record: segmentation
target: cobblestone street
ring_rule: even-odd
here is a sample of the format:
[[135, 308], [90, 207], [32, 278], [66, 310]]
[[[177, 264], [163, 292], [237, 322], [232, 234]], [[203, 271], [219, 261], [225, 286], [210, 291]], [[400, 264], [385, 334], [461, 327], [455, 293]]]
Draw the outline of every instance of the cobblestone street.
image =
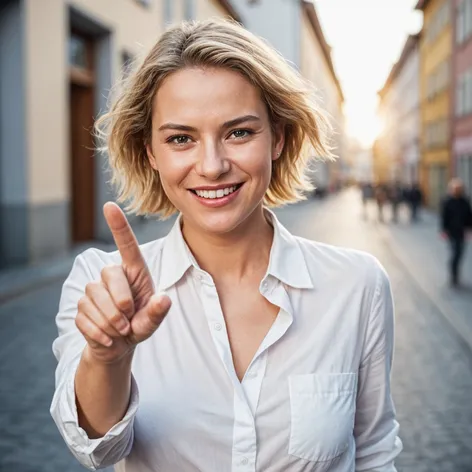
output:
[[[398, 471], [417, 472], [472, 472], [472, 339], [467, 338], [472, 329], [472, 290], [465, 289], [455, 292], [446, 286], [446, 274], [441, 273], [442, 261], [447, 255], [445, 246], [429, 246], [428, 238], [437, 240], [437, 231], [411, 228], [407, 223], [400, 223], [398, 228], [392, 228], [389, 223], [379, 224], [372, 217], [363, 219], [358, 193], [350, 190], [324, 200], [312, 200], [277, 211], [282, 223], [295, 234], [312, 239], [368, 251], [378, 257], [390, 275], [396, 303], [396, 347], [393, 376], [393, 391], [405, 449], [396, 463]], [[50, 347], [56, 334], [54, 321], [62, 282], [52, 283], [0, 304], [2, 328], [0, 332], [0, 472], [71, 472], [84, 470], [68, 452], [49, 414], [49, 409], [53, 391], [55, 361]], [[422, 252], [413, 248], [416, 243], [423, 248], [434, 247], [436, 251], [444, 250], [444, 254]], [[470, 248], [464, 274], [469, 277], [472, 260]], [[434, 259], [437, 263], [428, 265], [421, 257]]]

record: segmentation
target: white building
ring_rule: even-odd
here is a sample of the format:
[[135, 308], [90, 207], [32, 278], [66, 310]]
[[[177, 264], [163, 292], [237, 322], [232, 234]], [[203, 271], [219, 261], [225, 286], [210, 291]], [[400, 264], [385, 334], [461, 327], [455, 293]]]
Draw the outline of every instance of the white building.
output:
[[318, 164], [314, 175], [314, 179], [317, 186], [327, 188], [333, 186], [344, 177], [343, 155], [345, 147], [344, 140], [344, 120], [343, 107], [344, 97], [334, 69], [330, 53], [331, 49], [325, 39], [313, 2], [308, 0], [234, 0], [233, 2], [241, 16], [245, 26], [250, 30], [266, 39], [297, 69], [309, 80], [315, 85], [321, 105], [330, 115], [334, 131], [332, 138], [333, 151], [339, 158], [336, 162], [322, 163]]
[[380, 104], [379, 108], [384, 125], [384, 129], [380, 138], [382, 146], [383, 161], [388, 162], [390, 180], [398, 179], [405, 184], [410, 184], [418, 181], [420, 151], [419, 147], [420, 129], [419, 69], [419, 35], [410, 35], [406, 42], [399, 59], [393, 67], [383, 88], [379, 93], [380, 99]]

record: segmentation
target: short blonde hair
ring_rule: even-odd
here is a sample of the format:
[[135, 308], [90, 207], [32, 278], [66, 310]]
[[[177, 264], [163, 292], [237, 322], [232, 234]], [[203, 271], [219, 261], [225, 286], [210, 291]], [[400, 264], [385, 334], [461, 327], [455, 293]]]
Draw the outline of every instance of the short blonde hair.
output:
[[170, 74], [187, 67], [226, 68], [240, 73], [259, 89], [267, 108], [273, 131], [278, 124], [283, 124], [285, 135], [285, 145], [279, 158], [273, 162], [271, 180], [263, 203], [273, 207], [304, 199], [304, 192], [314, 189], [307, 175], [309, 161], [315, 156], [322, 158], [332, 158], [327, 140], [328, 121], [315, 102], [313, 89], [275, 50], [262, 40], [231, 20], [210, 19], [205, 21], [184, 22], [166, 31], [161, 37], [121, 90], [111, 109], [96, 121], [97, 136], [106, 142], [102, 149], [107, 150], [113, 183], [118, 191], [118, 202], [127, 204], [127, 210], [139, 214], [156, 214], [165, 219], [177, 211], [164, 192], [158, 173], [152, 168], [147, 157], [146, 146], [151, 138], [153, 100], [160, 85]]

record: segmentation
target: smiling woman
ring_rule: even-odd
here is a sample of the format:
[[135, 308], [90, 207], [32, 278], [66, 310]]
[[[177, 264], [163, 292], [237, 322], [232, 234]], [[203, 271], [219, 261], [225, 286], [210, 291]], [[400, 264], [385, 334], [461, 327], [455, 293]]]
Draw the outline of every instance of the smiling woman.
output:
[[[266, 125], [266, 134], [276, 131], [287, 140], [280, 150], [280, 156], [274, 155], [271, 181], [264, 198], [268, 205], [277, 205], [300, 200], [304, 191], [312, 190], [305, 174], [309, 155], [330, 156], [327, 141], [328, 122], [313, 100], [311, 87], [273, 50], [268, 48], [264, 42], [235, 24], [208, 21], [197, 25], [189, 23], [166, 32], [128, 84], [127, 92], [120, 96], [110, 112], [97, 121], [98, 134], [107, 140], [114, 181], [119, 189], [119, 202], [129, 202], [128, 209], [140, 213], [160, 214], [164, 218], [181, 209], [163, 192], [162, 174], [148, 164], [149, 146], [157, 133], [180, 147], [192, 139], [188, 133], [202, 133], [202, 123], [195, 124], [195, 116], [182, 116], [178, 122], [176, 114], [188, 111], [188, 100], [200, 100], [198, 113], [211, 109], [208, 99], [215, 103], [220, 97], [216, 97], [212, 82], [229, 80], [234, 89], [226, 95], [232, 97], [234, 103], [242, 99], [253, 102], [245, 105], [249, 111], [255, 104], [263, 108], [261, 116], [233, 116], [229, 109], [218, 116], [212, 115], [214, 121], [225, 115], [229, 121], [220, 123], [224, 131], [233, 131], [240, 124], [259, 122], [259, 127]], [[172, 86], [174, 94], [171, 102], [166, 91]], [[170, 116], [170, 121], [160, 121], [162, 113]], [[172, 109], [174, 115], [168, 114], [167, 109]], [[249, 89], [250, 97], [244, 95]], [[239, 106], [245, 115], [244, 106]]]
[[97, 124], [105, 141], [120, 201], [129, 201], [129, 210], [166, 217], [178, 211], [178, 219], [167, 237], [139, 246], [123, 212], [114, 202], [105, 204], [104, 214], [119, 250], [110, 254], [93, 248], [78, 256], [62, 291], [57, 322], [59, 334], [52, 347], [59, 362], [51, 413], [69, 448], [81, 463], [93, 470], [115, 464], [115, 471], [348, 471], [359, 470], [394, 471], [393, 461], [402, 448], [389, 387], [393, 347], [393, 306], [388, 277], [378, 261], [367, 254], [308, 241], [291, 235], [267, 207], [300, 200], [309, 186], [305, 178], [310, 154], [328, 155], [325, 116], [311, 101], [312, 91], [273, 49], [238, 25], [220, 20], [181, 24], [165, 32], [126, 86], [112, 108]]

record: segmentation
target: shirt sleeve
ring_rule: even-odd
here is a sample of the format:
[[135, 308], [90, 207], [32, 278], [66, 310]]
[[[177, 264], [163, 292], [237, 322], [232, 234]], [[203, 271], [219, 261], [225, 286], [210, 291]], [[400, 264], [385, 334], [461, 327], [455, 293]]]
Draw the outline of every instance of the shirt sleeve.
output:
[[55, 376], [55, 390], [50, 410], [52, 416], [67, 446], [81, 464], [91, 470], [95, 470], [115, 464], [127, 456], [130, 452], [133, 442], [133, 424], [139, 401], [138, 388], [133, 377], [131, 383], [131, 395], [130, 404], [124, 418], [107, 432], [102, 438], [94, 439], [89, 439], [85, 431], [79, 426], [74, 386], [75, 376], [86, 341], [75, 325], [78, 301], [84, 294], [86, 284], [94, 279], [86, 260], [87, 251], [76, 258], [71, 271], [63, 286], [59, 304], [59, 311], [56, 318], [56, 323], [58, 330], [58, 335], [53, 344], [53, 351], [58, 363]]
[[395, 472], [394, 460], [402, 450], [402, 443], [398, 436], [399, 427], [391, 394], [390, 379], [393, 356], [394, 338], [394, 309], [389, 279], [384, 269], [377, 262], [375, 287], [359, 373], [358, 393], [357, 397], [355, 427], [354, 431], [356, 443], [356, 471]]

